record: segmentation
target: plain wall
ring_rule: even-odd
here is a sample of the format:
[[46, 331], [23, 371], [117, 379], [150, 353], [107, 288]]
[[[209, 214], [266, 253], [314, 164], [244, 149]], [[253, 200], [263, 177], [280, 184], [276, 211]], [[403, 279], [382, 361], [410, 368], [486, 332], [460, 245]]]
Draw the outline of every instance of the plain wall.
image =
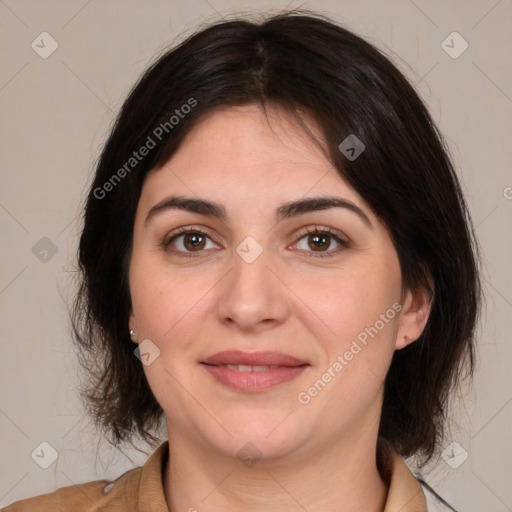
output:
[[[77, 216], [99, 149], [127, 92], [155, 54], [205, 21], [212, 21], [233, 13], [302, 6], [328, 15], [383, 49], [418, 88], [447, 141], [462, 182], [483, 252], [486, 310], [481, 322], [478, 353], [479, 362], [473, 388], [468, 389], [446, 447], [455, 441], [468, 452], [468, 459], [455, 470], [441, 458], [435, 467], [424, 471], [426, 479], [454, 508], [467, 512], [512, 510], [512, 374], [510, 330], [512, 311], [512, 174], [511, 170], [512, 76], [510, 61], [512, 37], [512, 4], [511, 0], [433, 1], [408, 0], [282, 1], [263, 2], [226, 0], [150, 1], [52, 1], [4, 0], [0, 2], [1, 66], [0, 73], [1, 145], [0, 222], [2, 237], [0, 248], [0, 295], [2, 355], [0, 361], [0, 506], [61, 487], [92, 480], [115, 478], [130, 468], [143, 463], [150, 452], [126, 451], [129, 458], [108, 446], [88, 421], [78, 398], [78, 370], [70, 334], [67, 309], [72, 291], [74, 261], [79, 233]], [[56, 462], [45, 471], [34, 462], [30, 453], [45, 440], [60, 454]], [[44, 60], [30, 45], [45, 30], [58, 42], [58, 49]], [[441, 43], [456, 30], [470, 46], [457, 59], [449, 56]], [[453, 51], [460, 49], [461, 40], [455, 40]]]

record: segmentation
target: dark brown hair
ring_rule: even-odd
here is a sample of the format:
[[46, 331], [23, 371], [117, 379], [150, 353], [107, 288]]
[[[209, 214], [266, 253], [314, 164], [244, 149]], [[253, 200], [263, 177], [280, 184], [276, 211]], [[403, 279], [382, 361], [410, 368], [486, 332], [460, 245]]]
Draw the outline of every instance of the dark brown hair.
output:
[[[421, 338], [395, 353], [386, 379], [384, 400], [379, 434], [401, 454], [431, 457], [443, 433], [449, 393], [461, 377], [472, 374], [474, 362], [474, 334], [480, 298], [477, 247], [465, 202], [445, 145], [420, 98], [398, 69], [376, 48], [344, 28], [314, 13], [293, 11], [273, 16], [259, 23], [243, 20], [223, 21], [204, 28], [161, 56], [142, 76], [125, 101], [99, 159], [93, 183], [87, 198], [79, 247], [80, 287], [72, 313], [73, 328], [81, 363], [89, 375], [82, 393], [88, 412], [117, 445], [138, 435], [145, 441], [157, 441], [150, 431], [162, 420], [163, 411], [151, 392], [128, 332], [130, 301], [128, 277], [135, 212], [146, 173], [166, 162], [198, 120], [218, 107], [247, 104], [278, 105], [292, 113], [307, 112], [320, 127], [328, 156], [344, 180], [355, 189], [387, 227], [399, 257], [404, 288], [426, 287], [433, 295], [432, 311]], [[355, 160], [348, 159], [337, 147], [351, 133], [363, 142], [366, 150]], [[145, 156], [134, 160], [133, 152], [144, 146], [151, 147]]]

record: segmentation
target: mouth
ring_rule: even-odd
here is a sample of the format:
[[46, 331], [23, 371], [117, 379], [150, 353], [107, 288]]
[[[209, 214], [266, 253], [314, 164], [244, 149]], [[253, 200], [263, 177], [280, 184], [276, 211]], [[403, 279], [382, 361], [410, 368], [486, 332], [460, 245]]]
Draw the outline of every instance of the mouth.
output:
[[278, 368], [278, 366], [256, 365], [234, 364], [229, 364], [225, 365], [212, 365], [215, 366], [224, 366], [228, 369], [235, 371], [242, 372], [256, 372], [267, 371], [271, 370]]
[[295, 367], [309, 364], [305, 361], [287, 354], [273, 351], [256, 352], [252, 353], [232, 350], [217, 353], [202, 361], [204, 364], [216, 366], [227, 366], [225, 365], [236, 366], [265, 367]]
[[286, 354], [275, 352], [267, 352], [247, 353], [236, 351], [224, 351], [216, 354], [201, 362], [206, 371], [218, 382], [233, 389], [254, 392], [264, 391], [278, 385], [289, 381], [299, 376], [310, 365], [305, 361]]

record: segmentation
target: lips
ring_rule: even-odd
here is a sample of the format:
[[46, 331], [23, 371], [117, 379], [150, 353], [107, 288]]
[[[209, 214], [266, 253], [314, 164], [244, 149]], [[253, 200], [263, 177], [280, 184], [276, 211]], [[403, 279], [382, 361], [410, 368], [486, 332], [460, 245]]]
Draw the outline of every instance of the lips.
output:
[[257, 392], [265, 390], [293, 379], [299, 375], [309, 366], [307, 362], [286, 354], [271, 351], [252, 353], [246, 353], [238, 351], [225, 351], [217, 353], [203, 361], [202, 365], [215, 380], [224, 385], [237, 390]]
[[215, 354], [204, 361], [203, 363], [216, 366], [225, 365], [239, 365], [252, 366], [295, 367], [304, 365], [309, 363], [304, 361], [283, 353], [270, 351], [251, 353], [247, 353], [239, 351], [224, 351]]

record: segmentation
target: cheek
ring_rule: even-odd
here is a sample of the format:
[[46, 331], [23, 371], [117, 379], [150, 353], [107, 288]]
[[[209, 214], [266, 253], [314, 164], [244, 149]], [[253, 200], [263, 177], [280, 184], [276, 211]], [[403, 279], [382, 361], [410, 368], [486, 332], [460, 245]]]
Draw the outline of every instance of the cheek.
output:
[[[359, 339], [364, 343], [365, 337], [370, 338], [368, 331], [387, 344], [394, 342], [393, 335], [398, 317], [396, 305], [400, 298], [401, 276], [398, 260], [395, 254], [391, 253], [388, 258], [361, 258], [353, 265], [347, 265], [330, 274], [318, 275], [316, 279], [301, 280], [297, 289], [297, 295], [308, 298], [304, 301], [307, 308], [303, 308], [304, 315], [309, 315], [312, 322], [314, 316], [321, 319], [323, 326], [318, 332], [323, 340], [324, 349], [329, 353], [329, 359], [349, 347], [352, 340]], [[375, 328], [379, 332], [375, 335]]]
[[199, 275], [192, 269], [170, 271], [169, 267], [157, 261], [153, 258], [140, 258], [134, 257], [130, 269], [130, 285], [133, 309], [136, 319], [138, 329], [141, 335], [154, 341], [158, 346], [167, 351], [186, 346], [191, 343], [191, 338], [186, 334], [195, 326], [200, 325], [199, 320], [203, 315], [208, 299], [208, 293], [214, 285], [215, 281], [212, 276], [208, 277], [203, 274]]
[[158, 348], [159, 354], [151, 364], [143, 366], [144, 373], [155, 397], [165, 411], [173, 411], [173, 418], [187, 423], [187, 414], [183, 404], [191, 399], [180, 383], [188, 382], [187, 387], [194, 386], [190, 379], [190, 367], [194, 365], [195, 357], [193, 350], [198, 350], [193, 346], [197, 336], [198, 326], [202, 325], [201, 317], [205, 311], [207, 300], [207, 293], [213, 286], [209, 279], [201, 278], [196, 275], [185, 275], [181, 271], [170, 272], [168, 267], [145, 255], [139, 259], [135, 254], [130, 269], [130, 283], [133, 309], [138, 330], [142, 338], [151, 340]]
[[374, 414], [372, 421], [378, 421], [379, 402], [385, 380], [394, 352], [396, 331], [400, 307], [400, 286], [396, 286], [395, 278], [400, 276], [385, 274], [389, 277], [385, 280], [380, 272], [346, 275], [342, 284], [330, 285], [325, 282], [325, 289], [329, 300], [321, 300], [320, 293], [316, 297], [319, 315], [329, 327], [324, 336], [316, 338], [324, 356], [308, 383], [310, 387], [302, 389], [312, 401], [310, 412], [322, 415], [322, 411], [330, 411], [324, 418], [326, 429], [339, 429], [362, 420], [368, 414]]
[[[327, 367], [336, 377], [325, 398], [331, 409], [342, 414], [347, 406], [363, 414], [366, 408], [376, 397], [381, 390], [394, 353], [396, 332], [400, 309], [401, 274], [397, 254], [390, 250], [385, 257], [372, 260], [372, 265], [362, 265], [352, 272], [348, 273], [335, 285], [327, 285], [327, 292], [330, 300], [324, 302], [323, 311], [326, 321], [337, 335], [328, 337], [324, 346], [329, 363]], [[339, 363], [333, 368], [333, 362]]]

